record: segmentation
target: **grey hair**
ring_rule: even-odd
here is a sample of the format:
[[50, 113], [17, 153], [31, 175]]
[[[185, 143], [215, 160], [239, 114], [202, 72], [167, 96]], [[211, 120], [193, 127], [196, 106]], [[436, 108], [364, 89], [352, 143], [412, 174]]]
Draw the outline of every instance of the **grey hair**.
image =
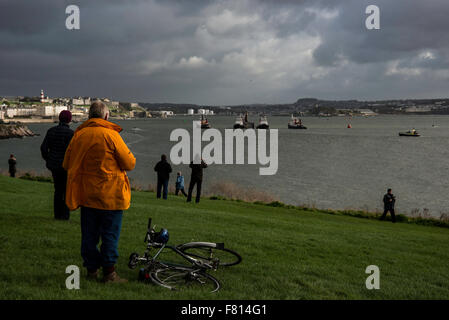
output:
[[99, 101], [94, 101], [91, 105], [89, 111], [89, 119], [94, 118], [98, 118], [105, 119], [106, 116], [109, 112], [109, 110], [107, 106], [102, 102], [98, 100]]

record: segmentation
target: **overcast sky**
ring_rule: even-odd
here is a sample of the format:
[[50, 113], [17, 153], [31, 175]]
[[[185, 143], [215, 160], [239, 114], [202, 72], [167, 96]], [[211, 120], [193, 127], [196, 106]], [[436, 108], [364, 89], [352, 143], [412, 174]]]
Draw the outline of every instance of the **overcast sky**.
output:
[[[63, 96], [85, 96], [108, 97], [121, 101], [166, 102], [224, 105], [255, 103], [291, 103], [302, 97], [314, 97], [324, 99], [358, 99], [431, 98], [448, 97], [449, 75], [449, 1], [445, 0], [312, 0], [283, 1], [243, 0], [218, 1], [196, 0], [175, 1], [165, 0], [82, 0], [0, 0], [0, 95], [18, 95], [37, 96], [42, 88], [50, 97]], [[65, 28], [65, 7], [70, 4], [77, 4], [81, 11], [81, 30], [70, 31]], [[366, 30], [365, 25], [365, 8], [372, 3], [378, 5], [381, 11], [380, 30]]]

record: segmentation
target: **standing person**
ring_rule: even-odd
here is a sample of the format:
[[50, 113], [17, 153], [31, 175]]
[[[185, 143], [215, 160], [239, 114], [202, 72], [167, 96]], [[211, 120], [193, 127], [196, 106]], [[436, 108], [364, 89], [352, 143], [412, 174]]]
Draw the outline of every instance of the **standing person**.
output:
[[17, 160], [16, 159], [13, 154], [11, 154], [8, 160], [9, 170], [10, 177], [15, 177], [16, 169]]
[[395, 206], [395, 197], [392, 193], [392, 189], [389, 188], [383, 198], [384, 207], [384, 211], [382, 216], [381, 216], [380, 220], [384, 220], [388, 211], [390, 212], [392, 218], [392, 222], [394, 223], [396, 222], [394, 206]]
[[161, 159], [156, 165], [153, 170], [157, 172], [157, 199], [161, 198], [161, 190], [163, 187], [163, 199], [167, 199], [168, 192], [168, 188], [169, 176], [172, 171], [171, 165], [168, 163], [167, 158], [165, 154], [163, 154], [162, 156], [161, 154]]
[[[126, 173], [135, 167], [136, 159], [126, 145], [120, 135], [121, 127], [108, 121], [109, 113], [107, 106], [100, 101], [94, 101], [90, 107], [89, 112], [89, 119], [77, 128], [66, 152], [63, 164], [68, 174], [66, 202], [70, 210], [74, 210], [81, 206], [81, 254], [88, 273], [88, 279], [97, 279], [100, 266], [103, 270], [103, 279], [104, 283], [113, 282], [127, 282], [126, 278], [121, 280], [114, 268], [118, 258], [118, 243], [121, 229], [123, 210], [129, 209], [131, 196], [129, 180]], [[101, 238], [102, 243], [99, 251], [97, 247]]]
[[65, 202], [67, 178], [67, 172], [62, 166], [66, 150], [75, 132], [68, 126], [72, 119], [72, 115], [70, 111], [64, 110], [59, 113], [59, 124], [53, 127], [48, 130], [40, 148], [42, 157], [46, 162], [46, 167], [51, 171], [54, 183], [54, 218], [58, 220], [69, 220], [70, 212]]
[[176, 192], [175, 195], [177, 196], [180, 190], [184, 196], [187, 196], [184, 189], [184, 177], [183, 177], [181, 172], [177, 172], [176, 188]]
[[189, 167], [192, 168], [191, 180], [190, 181], [187, 199], [187, 202], [191, 202], [192, 194], [195, 184], [197, 185], [196, 202], [197, 203], [199, 203], [201, 194], [201, 190], [203, 177], [203, 168], [207, 168], [207, 164], [201, 158], [201, 163], [197, 164], [194, 164], [193, 161], [190, 163]]

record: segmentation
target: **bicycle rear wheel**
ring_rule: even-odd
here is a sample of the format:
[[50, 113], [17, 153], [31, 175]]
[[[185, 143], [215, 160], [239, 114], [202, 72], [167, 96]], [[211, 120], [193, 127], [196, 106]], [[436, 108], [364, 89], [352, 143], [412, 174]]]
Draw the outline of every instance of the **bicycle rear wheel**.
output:
[[242, 257], [236, 252], [230, 249], [224, 248], [223, 244], [216, 243], [202, 242], [190, 242], [178, 246], [178, 249], [185, 254], [193, 258], [202, 259], [210, 261], [218, 260], [220, 266], [232, 266], [237, 264], [242, 261]]
[[162, 267], [150, 273], [150, 277], [155, 284], [159, 285], [172, 290], [183, 290], [192, 288], [199, 289], [210, 292], [217, 292], [220, 288], [220, 283], [216, 278], [203, 271], [191, 268], [169, 266], [171, 267]]

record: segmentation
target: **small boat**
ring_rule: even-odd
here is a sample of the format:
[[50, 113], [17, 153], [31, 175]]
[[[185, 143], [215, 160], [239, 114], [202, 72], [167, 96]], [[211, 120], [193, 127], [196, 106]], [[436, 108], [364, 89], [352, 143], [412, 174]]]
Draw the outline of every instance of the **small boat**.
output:
[[254, 123], [248, 121], [248, 112], [246, 112], [244, 117], [241, 116], [237, 118], [234, 124], [234, 129], [243, 129], [254, 128]]
[[140, 131], [144, 131], [143, 130], [137, 127], [134, 127], [130, 130], [134, 133], [136, 133]]
[[302, 125], [302, 120], [297, 118], [298, 117], [293, 117], [293, 115], [292, 114], [291, 119], [288, 124], [288, 129], [306, 129], [308, 128]]
[[400, 132], [399, 135], [400, 136], [418, 137], [421, 135], [414, 129], [411, 130], [406, 132]]
[[203, 114], [201, 117], [201, 129], [207, 129], [211, 128], [211, 127], [207, 119], [208, 118], [203, 117], [205, 116]]
[[243, 120], [242, 116], [240, 116], [236, 118], [233, 128], [236, 129], [243, 129], [244, 127]]
[[257, 125], [257, 129], [269, 129], [269, 125], [268, 122], [267, 117], [263, 115], [264, 116], [261, 116], [259, 120], [259, 124]]

